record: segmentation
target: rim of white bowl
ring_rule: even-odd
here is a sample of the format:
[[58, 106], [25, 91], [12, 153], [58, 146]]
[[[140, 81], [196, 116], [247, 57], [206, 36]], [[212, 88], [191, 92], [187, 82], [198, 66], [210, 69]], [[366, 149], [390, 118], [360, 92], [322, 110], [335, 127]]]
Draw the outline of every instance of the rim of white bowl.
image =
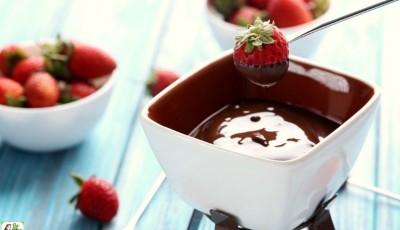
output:
[[[302, 24], [294, 26], [288, 27], [279, 27], [281, 31], [282, 31], [287, 34], [286, 35], [294, 32], [298, 32], [304, 29], [311, 28], [314, 26], [317, 26], [321, 24], [326, 21], [330, 17], [332, 10], [334, 6], [335, 5], [331, 3], [335, 0], [330, 0], [329, 5], [329, 6], [326, 12], [319, 17], [309, 22]], [[236, 25], [233, 24], [225, 21], [222, 16], [211, 4], [211, 0], [206, 0], [206, 10], [211, 19], [216, 23], [221, 25], [222, 26], [231, 30], [237, 30], [244, 27]]]
[[[115, 70], [111, 74], [105, 75], [95, 79], [106, 79], [104, 84], [99, 87], [95, 92], [88, 96], [84, 98], [71, 102], [63, 104], [56, 105], [48, 107], [33, 108], [25, 107], [14, 107], [0, 104], [0, 112], [4, 111], [10, 113], [14, 112], [15, 113], [43, 113], [52, 112], [69, 109], [73, 107], [76, 107], [89, 103], [102, 95], [107, 92], [110, 88], [114, 86], [116, 79], [116, 75], [114, 74]], [[26, 42], [18, 43], [18, 45], [29, 52], [33, 51], [29, 49], [33, 49], [38, 46], [38, 44], [46, 42], [51, 42], [55, 39], [48, 39], [46, 40], [41, 40], [37, 42], [28, 41]]]
[[309, 151], [307, 153], [295, 158], [287, 160], [278, 160], [259, 157], [230, 150], [215, 145], [195, 138], [162, 125], [149, 118], [149, 109], [153, 104], [177, 85], [181, 84], [185, 79], [193, 75], [208, 65], [227, 56], [232, 55], [233, 49], [230, 49], [223, 52], [219, 55], [196, 68], [187, 74], [181, 77], [166, 88], [150, 100], [142, 110], [141, 115], [141, 119], [151, 125], [162, 129], [166, 129], [181, 137], [198, 144], [206, 145], [218, 149], [227, 153], [236, 155], [237, 156], [260, 160], [258, 161], [262, 162], [268, 161], [266, 162], [282, 165], [291, 165], [301, 163], [314, 156], [318, 151], [336, 138], [346, 129], [368, 109], [371, 107], [371, 104], [378, 103], [381, 96], [381, 90], [375, 83], [367, 81], [350, 73], [338, 70], [305, 58], [290, 55], [290, 59], [296, 60], [301, 62], [307, 64], [333, 72], [338, 74], [345, 75], [364, 83], [369, 86], [374, 90], [374, 94], [362, 108], [361, 108], [346, 121], [331, 133], [322, 141], [318, 143]]

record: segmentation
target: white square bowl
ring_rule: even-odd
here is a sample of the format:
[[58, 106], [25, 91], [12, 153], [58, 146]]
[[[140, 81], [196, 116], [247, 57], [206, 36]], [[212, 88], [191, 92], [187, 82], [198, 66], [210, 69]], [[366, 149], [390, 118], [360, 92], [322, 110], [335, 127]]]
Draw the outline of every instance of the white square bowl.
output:
[[[292, 229], [310, 218], [319, 204], [333, 196], [345, 181], [359, 153], [379, 105], [380, 93], [377, 86], [345, 73], [340, 72], [291, 55], [289, 71], [278, 84], [268, 89], [257, 86], [244, 79], [234, 68], [231, 49], [221, 56], [195, 71], [180, 79], [154, 98], [142, 111], [141, 120], [153, 150], [169, 181], [180, 197], [193, 207], [207, 214], [212, 208], [233, 215], [241, 226], [252, 229]], [[292, 160], [280, 161], [260, 158], [224, 149], [192, 137], [188, 135], [200, 122], [225, 105], [238, 100], [252, 98], [273, 100], [300, 107], [330, 119], [340, 124], [338, 128], [304, 155]]]

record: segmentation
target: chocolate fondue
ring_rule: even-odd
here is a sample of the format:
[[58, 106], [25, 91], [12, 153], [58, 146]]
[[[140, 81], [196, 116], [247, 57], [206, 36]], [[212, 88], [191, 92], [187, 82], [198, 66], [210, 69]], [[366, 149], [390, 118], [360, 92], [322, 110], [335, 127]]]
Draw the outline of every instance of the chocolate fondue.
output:
[[192, 131], [191, 136], [230, 150], [259, 157], [278, 160], [288, 160], [296, 158], [306, 153], [316, 144], [336, 129], [339, 125], [323, 117], [296, 107], [270, 101], [251, 100], [247, 100], [236, 103], [227, 105], [206, 119], [197, 127]]

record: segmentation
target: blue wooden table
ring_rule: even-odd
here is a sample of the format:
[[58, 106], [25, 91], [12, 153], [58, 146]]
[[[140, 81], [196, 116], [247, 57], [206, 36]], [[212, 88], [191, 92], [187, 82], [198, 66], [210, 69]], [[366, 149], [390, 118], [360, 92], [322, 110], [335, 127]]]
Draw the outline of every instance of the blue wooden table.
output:
[[[115, 73], [118, 78], [114, 93], [106, 113], [97, 127], [83, 143], [67, 150], [48, 154], [35, 154], [18, 150], [0, 141], [0, 221], [24, 221], [26, 229], [123, 229], [137, 210], [161, 171], [148, 143], [138, 119], [141, 108], [149, 99], [145, 91], [145, 82], [153, 67], [163, 67], [172, 69], [183, 75], [222, 52], [207, 23], [204, 12], [204, 0], [62, 0], [0, 0], [0, 47], [8, 44], [54, 37], [59, 33], [66, 37], [76, 38], [103, 48], [112, 54], [118, 62], [118, 68]], [[400, 194], [400, 113], [399, 66], [400, 42], [399, 21], [400, 4], [396, 3], [384, 8], [329, 28], [317, 51], [308, 58], [326, 65], [360, 76], [381, 86], [383, 94], [381, 108], [350, 177], [354, 180]], [[332, 217], [337, 229], [400, 229], [400, 202], [349, 184], [339, 195], [331, 207]], [[68, 199], [77, 191], [77, 187], [68, 175], [72, 171], [86, 177], [96, 175], [113, 183], [119, 195], [120, 207], [116, 217], [111, 223], [101, 223], [85, 218], [68, 203]], [[137, 229], [187, 229], [193, 210], [177, 196], [167, 181], [164, 181], [138, 222]], [[362, 0], [331, 0], [336, 2], [333, 16], [338, 16], [374, 2]], [[197, 229], [214, 229], [214, 224], [203, 217]]]

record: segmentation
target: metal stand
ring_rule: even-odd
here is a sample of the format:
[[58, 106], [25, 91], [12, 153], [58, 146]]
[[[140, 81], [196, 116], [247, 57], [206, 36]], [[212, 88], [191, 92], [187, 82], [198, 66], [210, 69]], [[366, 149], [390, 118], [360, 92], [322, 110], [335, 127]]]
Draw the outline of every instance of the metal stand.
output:
[[[300, 230], [306, 228], [310, 230], [335, 230], [335, 228], [329, 211], [328, 206], [336, 197], [338, 195], [334, 195], [333, 197], [320, 205], [316, 210], [311, 218], [294, 229], [295, 230]], [[236, 221], [234, 216], [217, 210], [210, 210], [210, 214], [209, 218], [215, 223], [215, 230], [243, 230], [247, 229], [238, 225]]]

